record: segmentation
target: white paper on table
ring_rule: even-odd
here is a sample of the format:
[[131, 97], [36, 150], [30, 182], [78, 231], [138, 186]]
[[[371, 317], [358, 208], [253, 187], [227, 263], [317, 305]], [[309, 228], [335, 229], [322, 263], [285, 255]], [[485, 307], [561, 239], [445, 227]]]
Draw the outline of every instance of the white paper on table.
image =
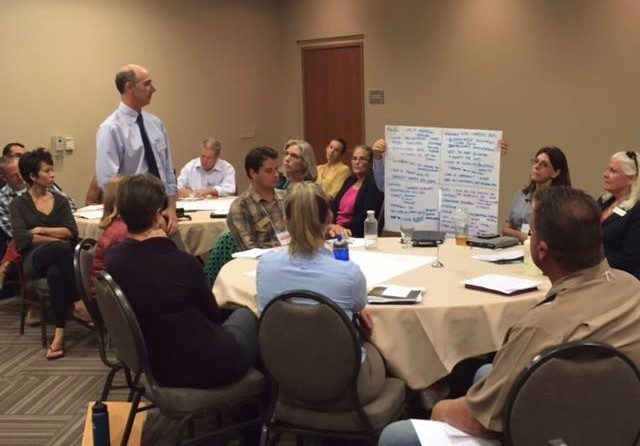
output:
[[357, 250], [350, 250], [349, 255], [351, 260], [360, 267], [365, 277], [368, 290], [379, 284], [387, 281], [392, 278], [422, 266], [433, 262], [434, 257], [422, 256], [391, 254]]
[[472, 256], [473, 259], [490, 262], [496, 262], [503, 261], [516, 260], [524, 257], [524, 253], [522, 249], [517, 250], [513, 250], [501, 252], [494, 252], [490, 254], [480, 254]]
[[500, 292], [506, 294], [512, 294], [520, 291], [539, 287], [540, 282], [508, 276], [495, 274], [488, 274], [472, 279], [463, 282], [464, 284], [483, 288]]
[[384, 293], [385, 296], [392, 297], [405, 298], [413, 291], [417, 289], [412, 287], [394, 285], [388, 284], [384, 284], [380, 286], [382, 286], [385, 288]]
[[430, 420], [410, 419], [421, 445], [426, 446], [495, 446], [500, 444], [498, 440], [494, 440], [484, 439], [472, 436], [446, 423]]
[[259, 248], [253, 248], [251, 249], [237, 252], [232, 254], [232, 258], [236, 258], [257, 259], [266, 253], [272, 251], [277, 250], [277, 248], [265, 248], [267, 249]]
[[77, 210], [73, 215], [78, 218], [91, 219], [97, 219], [102, 217], [103, 213], [103, 204], [97, 205], [91, 205], [83, 207]]
[[211, 211], [217, 214], [225, 215], [228, 214], [230, 207], [236, 197], [221, 197], [216, 199], [188, 200], [178, 200], [177, 205], [178, 208], [182, 208], [186, 211]]

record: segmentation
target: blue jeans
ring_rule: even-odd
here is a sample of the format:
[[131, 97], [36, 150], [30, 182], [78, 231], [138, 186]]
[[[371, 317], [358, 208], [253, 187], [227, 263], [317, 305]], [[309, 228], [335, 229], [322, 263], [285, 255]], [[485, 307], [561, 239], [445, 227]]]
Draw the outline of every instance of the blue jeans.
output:
[[410, 420], [402, 420], [391, 424], [384, 428], [379, 438], [378, 446], [420, 446], [420, 441]]

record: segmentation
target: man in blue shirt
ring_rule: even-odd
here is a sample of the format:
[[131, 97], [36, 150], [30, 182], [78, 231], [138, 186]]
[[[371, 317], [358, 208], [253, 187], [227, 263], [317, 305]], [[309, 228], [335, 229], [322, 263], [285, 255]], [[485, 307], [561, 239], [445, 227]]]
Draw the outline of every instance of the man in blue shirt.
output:
[[156, 116], [142, 111], [143, 107], [149, 104], [155, 91], [149, 70], [141, 66], [129, 63], [117, 72], [115, 79], [116, 86], [121, 96], [121, 102], [118, 107], [100, 126], [97, 133], [96, 174], [99, 188], [103, 189], [108, 181], [119, 174], [131, 175], [148, 172], [160, 178], [164, 184], [168, 201], [168, 207], [164, 214], [167, 219], [167, 231], [169, 236], [177, 230], [176, 201], [178, 192], [176, 179], [171, 157], [169, 141], [165, 126]]

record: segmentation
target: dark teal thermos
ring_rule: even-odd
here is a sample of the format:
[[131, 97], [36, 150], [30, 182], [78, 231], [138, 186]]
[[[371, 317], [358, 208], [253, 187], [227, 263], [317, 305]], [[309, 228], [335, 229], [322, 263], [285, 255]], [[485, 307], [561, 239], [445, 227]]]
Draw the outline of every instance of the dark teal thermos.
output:
[[104, 403], [99, 401], [94, 404], [92, 411], [93, 442], [94, 446], [110, 446], [109, 420], [108, 409]]

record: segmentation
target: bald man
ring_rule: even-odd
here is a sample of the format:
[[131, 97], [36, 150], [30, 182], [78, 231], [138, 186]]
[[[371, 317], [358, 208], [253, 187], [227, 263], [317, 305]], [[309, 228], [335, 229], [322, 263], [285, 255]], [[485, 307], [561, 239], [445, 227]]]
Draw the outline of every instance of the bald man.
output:
[[177, 230], [176, 201], [178, 192], [176, 179], [172, 162], [169, 142], [165, 126], [156, 116], [141, 110], [150, 103], [152, 95], [156, 90], [152, 82], [151, 75], [147, 69], [138, 65], [130, 64], [121, 68], [116, 74], [115, 81], [116, 87], [121, 96], [121, 101], [118, 107], [100, 126], [97, 133], [96, 171], [98, 186], [103, 189], [108, 181], [119, 174], [130, 175], [147, 172], [159, 177], [164, 184], [169, 203], [168, 209], [164, 212], [167, 219], [167, 231], [170, 235]]

